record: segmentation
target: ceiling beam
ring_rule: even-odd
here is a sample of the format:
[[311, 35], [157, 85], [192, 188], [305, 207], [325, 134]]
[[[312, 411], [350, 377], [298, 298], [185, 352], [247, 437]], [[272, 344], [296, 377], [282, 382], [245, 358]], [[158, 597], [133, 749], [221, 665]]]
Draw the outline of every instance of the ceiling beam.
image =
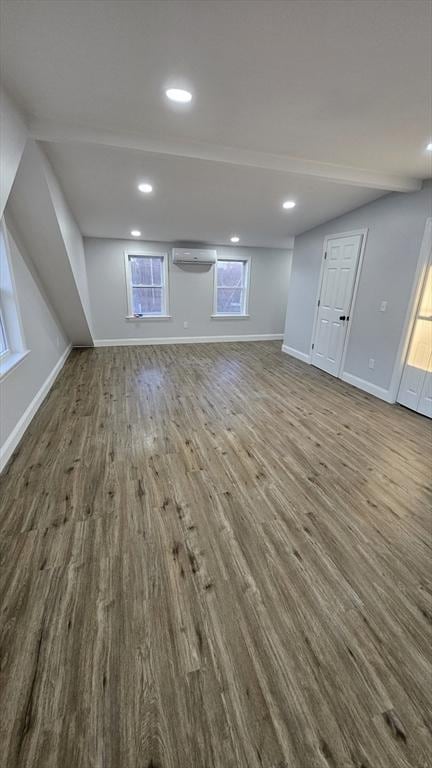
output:
[[43, 141], [93, 144], [137, 150], [155, 154], [180, 156], [235, 165], [247, 166], [288, 173], [316, 177], [324, 180], [392, 192], [411, 192], [419, 190], [423, 184], [420, 179], [402, 176], [396, 176], [382, 172], [309, 160], [283, 155], [245, 149], [215, 145], [196, 141], [166, 140], [148, 137], [135, 133], [117, 133], [109, 131], [103, 132], [80, 127], [73, 128], [54, 122], [34, 119], [30, 124], [30, 133], [34, 139]]

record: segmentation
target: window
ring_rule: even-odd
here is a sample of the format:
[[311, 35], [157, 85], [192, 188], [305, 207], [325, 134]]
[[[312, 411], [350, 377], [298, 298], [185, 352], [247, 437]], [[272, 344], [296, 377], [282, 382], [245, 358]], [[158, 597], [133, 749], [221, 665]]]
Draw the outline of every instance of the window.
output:
[[14, 241], [9, 236], [3, 219], [0, 223], [0, 379], [9, 373], [19, 363], [26, 357], [29, 352], [25, 347], [23, 332], [12, 268], [11, 252], [10, 250], [11, 244], [16, 248]]
[[126, 269], [128, 304], [128, 317], [151, 317], [167, 315], [167, 260], [165, 255], [140, 255], [126, 253]]
[[246, 260], [218, 260], [215, 269], [215, 289], [214, 312], [214, 316], [246, 316], [247, 312], [249, 279], [249, 262]]
[[9, 352], [6, 335], [5, 326], [0, 308], [0, 358]]

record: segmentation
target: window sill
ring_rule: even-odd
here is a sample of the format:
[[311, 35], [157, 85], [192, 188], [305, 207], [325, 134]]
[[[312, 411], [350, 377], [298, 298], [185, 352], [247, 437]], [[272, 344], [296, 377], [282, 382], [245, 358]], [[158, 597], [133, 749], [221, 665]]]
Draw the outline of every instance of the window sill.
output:
[[250, 315], [248, 314], [212, 314], [211, 317], [213, 319], [223, 320], [226, 319], [232, 320], [233, 319], [242, 320], [249, 319]]
[[141, 321], [151, 321], [164, 320], [171, 319], [172, 316], [168, 314], [158, 315], [147, 315], [139, 316], [129, 315], [125, 317], [125, 320], [138, 322]]
[[10, 353], [2, 359], [0, 359], [0, 381], [3, 381], [11, 371], [17, 367], [27, 356], [31, 350], [25, 350], [23, 351]]

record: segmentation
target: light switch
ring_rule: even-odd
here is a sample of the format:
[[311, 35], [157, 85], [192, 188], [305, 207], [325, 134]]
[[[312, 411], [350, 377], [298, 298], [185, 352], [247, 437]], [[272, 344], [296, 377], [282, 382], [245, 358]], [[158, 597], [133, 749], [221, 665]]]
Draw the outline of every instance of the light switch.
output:
[[380, 310], [381, 312], [385, 312], [387, 309], [388, 302], [386, 301], [382, 301], [380, 305]]

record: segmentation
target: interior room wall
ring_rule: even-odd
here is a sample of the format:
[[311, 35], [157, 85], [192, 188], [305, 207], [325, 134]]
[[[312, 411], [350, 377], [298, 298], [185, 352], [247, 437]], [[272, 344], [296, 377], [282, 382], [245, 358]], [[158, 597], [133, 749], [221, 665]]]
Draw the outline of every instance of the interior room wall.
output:
[[15, 222], [19, 223], [21, 240], [34, 265], [48, 297], [69, 337], [75, 345], [92, 346], [91, 317], [82, 237], [55, 178], [53, 170], [37, 142], [29, 138], [26, 144], [8, 201], [8, 208]]
[[91, 325], [91, 320], [83, 242], [81, 233], [76, 223], [53, 170], [39, 143], [29, 139], [27, 126], [23, 117], [16, 105], [7, 92], [2, 87], [0, 94], [0, 220], [3, 213], [23, 156], [27, 141], [32, 145], [28, 151], [32, 151], [46, 179], [52, 203], [73, 273], [89, 326]]
[[2, 217], [6, 204], [24, 149], [28, 135], [27, 127], [23, 118], [13, 101], [2, 86], [0, 93], [0, 218]]
[[17, 227], [8, 215], [6, 207], [6, 220], [11, 266], [15, 283], [16, 295], [22, 323], [25, 346], [30, 352], [21, 362], [0, 380], [0, 470], [4, 466], [34, 412], [34, 408], [38, 406], [46, 393], [65, 357], [69, 347], [69, 342], [41, 286], [31, 260], [23, 247]]
[[[189, 266], [181, 267], [172, 264], [171, 253], [172, 245], [167, 243], [139, 242], [127, 240], [84, 238], [95, 344], [111, 340], [125, 343], [129, 340], [198, 338], [203, 337], [274, 336], [282, 338], [286, 307], [286, 301], [291, 263], [291, 251], [264, 248], [218, 247], [218, 256], [228, 256], [251, 257], [251, 272], [249, 302], [249, 317], [244, 319], [212, 319], [214, 267]], [[126, 320], [127, 308], [124, 255], [126, 250], [138, 253], [169, 253], [170, 319]]]
[[80, 230], [74, 218], [52, 167], [41, 147], [37, 144], [46, 179], [60, 230], [84, 310], [89, 327], [91, 328], [91, 315], [88, 286], [83, 239]]
[[[350, 319], [351, 329], [344, 373], [388, 392], [397, 355], [409, 303], [426, 220], [432, 211], [432, 182], [428, 181], [419, 192], [390, 194], [296, 237], [294, 249], [283, 345], [309, 358], [325, 236], [360, 229], [369, 228], [355, 307]], [[381, 301], [387, 301], [387, 311], [380, 311]], [[375, 359], [375, 369], [369, 369], [369, 358]]]

